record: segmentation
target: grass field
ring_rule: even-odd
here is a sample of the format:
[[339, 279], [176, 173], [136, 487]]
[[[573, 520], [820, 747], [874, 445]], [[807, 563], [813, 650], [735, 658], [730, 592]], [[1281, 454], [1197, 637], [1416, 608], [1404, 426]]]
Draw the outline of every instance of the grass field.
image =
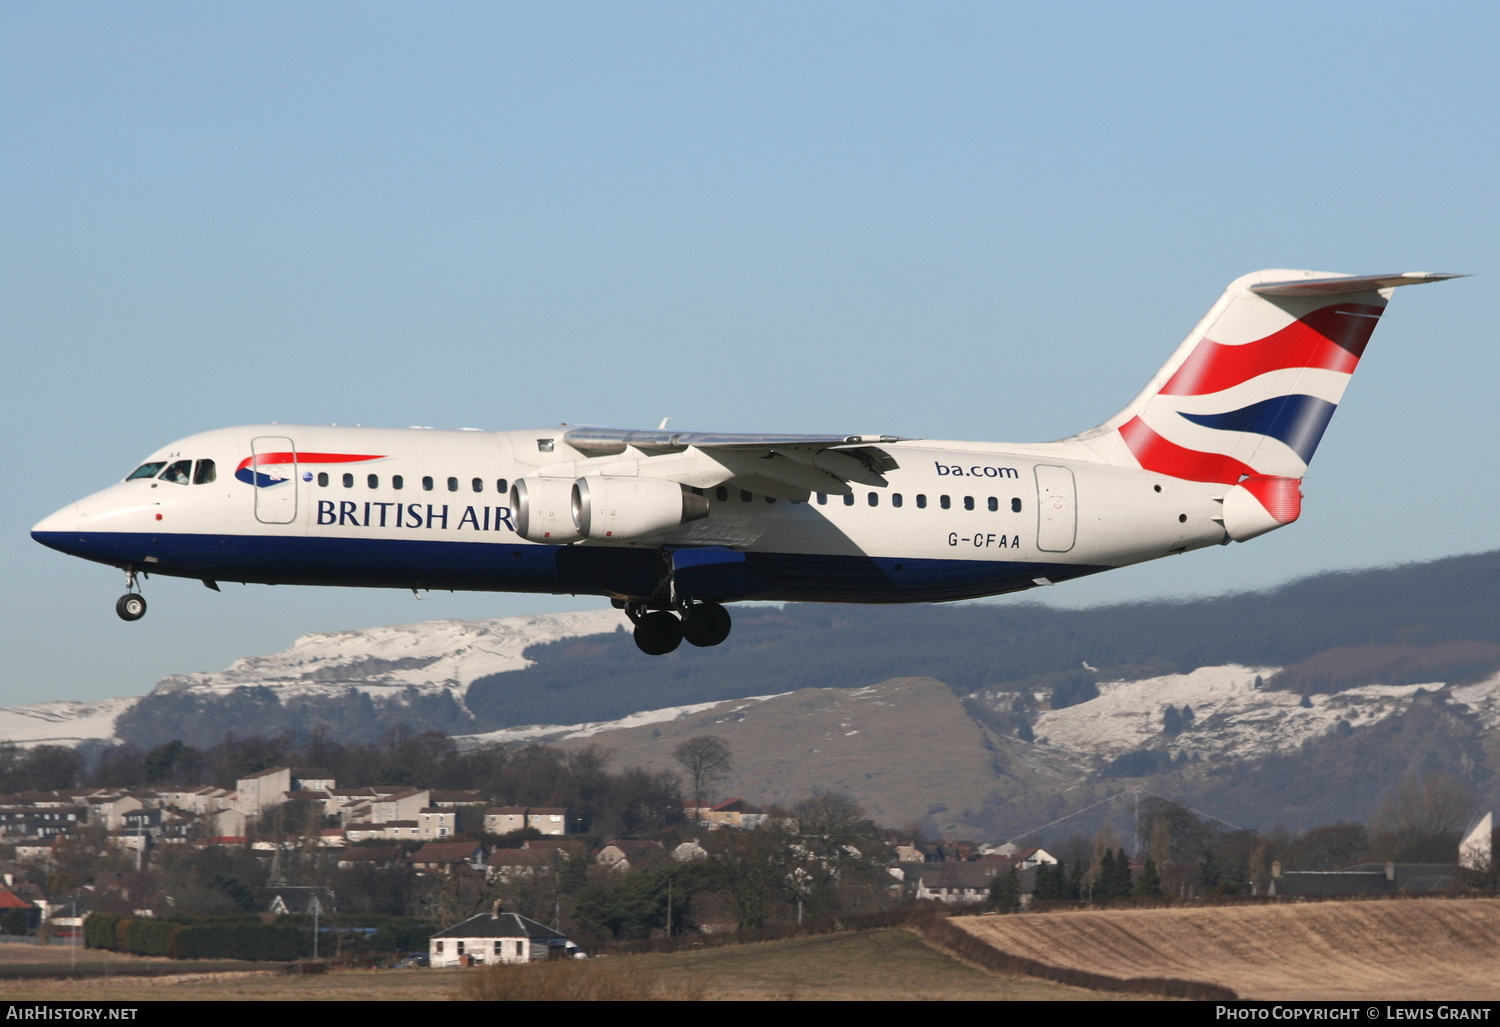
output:
[[1247, 999], [1309, 1000], [1369, 999], [1500, 1000], [1500, 901], [1476, 899], [1413, 900], [1069, 912], [1029, 915], [962, 918], [952, 921], [1001, 950], [1027, 956], [1051, 965], [1078, 968], [1117, 977], [1172, 977], [1223, 984]]
[[[646, 954], [572, 964], [580, 972], [621, 973], [638, 982], [648, 982], [658, 998], [682, 997], [715, 1000], [844, 1000], [870, 999], [1097, 1000], [1117, 997], [1030, 979], [998, 977], [970, 967], [926, 945], [912, 932], [895, 929], [804, 938], [670, 954]], [[279, 976], [271, 972], [196, 974], [190, 964], [177, 964], [182, 974], [158, 978], [0, 980], [0, 1000], [123, 1001], [193, 1000], [198, 1001], [432, 1001], [458, 998], [462, 983], [478, 970], [410, 970], [344, 971], [309, 977]], [[56, 956], [60, 973], [68, 969], [66, 950], [29, 950]], [[0, 946], [0, 965], [10, 961], [11, 951], [26, 946]]]
[[[1419, 900], [1098, 911], [958, 918], [952, 922], [999, 948], [1055, 966], [1075, 967], [1117, 977], [1170, 977], [1222, 984], [1248, 999], [1374, 999], [1500, 1000], [1500, 900]], [[911, 930], [892, 929], [801, 938], [667, 954], [644, 954], [568, 964], [563, 972], [612, 978], [617, 996], [725, 1000], [1119, 1000], [1134, 997], [1068, 987], [1032, 978], [1004, 977], [973, 968], [926, 944]], [[72, 979], [17, 978], [50, 963], [58, 974], [68, 973], [70, 955], [66, 949], [0, 945], [0, 1000], [119, 1001], [438, 1001], [456, 999], [481, 970], [344, 971], [300, 978], [269, 972], [206, 972], [215, 966], [111, 956], [109, 975]], [[122, 970], [157, 968], [168, 973], [155, 978], [121, 976]], [[588, 980], [574, 980], [577, 997], [590, 993]]]

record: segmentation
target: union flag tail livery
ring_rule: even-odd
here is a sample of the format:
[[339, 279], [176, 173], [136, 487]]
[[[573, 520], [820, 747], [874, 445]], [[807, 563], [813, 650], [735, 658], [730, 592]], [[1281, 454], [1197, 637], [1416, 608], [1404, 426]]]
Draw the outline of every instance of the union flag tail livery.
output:
[[1352, 276], [1310, 271], [1270, 270], [1252, 273], [1235, 280], [1136, 400], [1104, 425], [1079, 437], [1109, 462], [1186, 480], [1235, 486], [1226, 494], [1226, 528], [1233, 539], [1244, 540], [1295, 520], [1301, 512], [1299, 484], [1395, 287], [1457, 276], [1427, 273], [1379, 276]]
[[120, 617], [134, 621], [146, 612], [138, 581], [153, 574], [218, 581], [601, 595], [626, 613], [641, 651], [661, 655], [680, 645], [717, 646], [731, 631], [725, 603], [741, 600], [920, 602], [965, 599], [1024, 590], [1188, 550], [1253, 538], [1299, 517], [1301, 479], [1394, 288], [1456, 276], [1426, 273], [1367, 276], [1273, 269], [1236, 279], [1131, 405], [1078, 437], [1048, 443], [945, 442], [880, 435], [754, 435], [568, 428], [490, 432], [265, 425], [213, 430], [172, 443], [153, 453], [122, 481], [60, 510], [34, 526], [33, 538], [54, 549], [125, 570], [128, 591], [115, 605]]

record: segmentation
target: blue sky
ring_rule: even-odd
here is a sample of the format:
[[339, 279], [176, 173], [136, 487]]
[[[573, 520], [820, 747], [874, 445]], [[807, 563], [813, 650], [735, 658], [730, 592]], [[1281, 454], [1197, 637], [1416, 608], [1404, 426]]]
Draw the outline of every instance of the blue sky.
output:
[[5, 5], [0, 15], [0, 326], [5, 354], [0, 569], [5, 578], [0, 704], [138, 694], [169, 673], [216, 668], [315, 630], [593, 606], [589, 600], [228, 586], [219, 596], [190, 581], [152, 580], [150, 616], [130, 626], [114, 618], [120, 573], [44, 550], [26, 535], [36, 519], [122, 476], [156, 446], [206, 428], [263, 421], [504, 428], [565, 422], [728, 431], [863, 431], [948, 439], [1044, 440], [1092, 426], [1128, 401], [1232, 277], [1265, 266], [1350, 272], [1466, 271], [1475, 278], [1398, 292], [1307, 476], [1303, 521], [1264, 539], [1077, 582], [1046, 597], [1069, 605], [1261, 587], [1299, 575], [1495, 548], [1495, 347], [1487, 309], [1495, 292], [1498, 7], [1492, 4], [918, 3], [90, 3]]

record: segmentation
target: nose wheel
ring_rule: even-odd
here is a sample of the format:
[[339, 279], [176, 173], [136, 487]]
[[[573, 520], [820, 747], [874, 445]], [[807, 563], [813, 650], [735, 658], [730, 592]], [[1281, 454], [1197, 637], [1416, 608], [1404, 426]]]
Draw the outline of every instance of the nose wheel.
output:
[[115, 609], [118, 616], [124, 621], [132, 622], [140, 619], [146, 614], [147, 604], [143, 596], [136, 591], [138, 587], [135, 570], [127, 568], [126, 573], [126, 586], [128, 591], [117, 600]]
[[118, 599], [116, 605], [116, 613], [123, 621], [136, 621], [144, 616], [147, 608], [145, 598], [137, 593], [127, 593]]

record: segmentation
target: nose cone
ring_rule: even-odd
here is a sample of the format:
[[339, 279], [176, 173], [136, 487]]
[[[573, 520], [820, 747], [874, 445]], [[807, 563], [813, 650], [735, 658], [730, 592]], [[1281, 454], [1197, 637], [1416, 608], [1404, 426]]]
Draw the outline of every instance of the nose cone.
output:
[[81, 516], [77, 503], [72, 503], [55, 512], [34, 525], [31, 532], [32, 538], [42, 544], [64, 552], [70, 552], [78, 544], [81, 525]]

